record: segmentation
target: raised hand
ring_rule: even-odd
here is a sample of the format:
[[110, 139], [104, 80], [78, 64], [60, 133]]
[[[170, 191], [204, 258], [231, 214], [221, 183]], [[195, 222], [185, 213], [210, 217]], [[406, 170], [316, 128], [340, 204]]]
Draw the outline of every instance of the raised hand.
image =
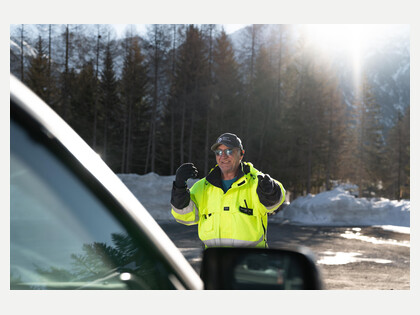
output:
[[184, 187], [187, 185], [186, 183], [189, 178], [197, 178], [198, 172], [197, 168], [195, 167], [193, 163], [184, 163], [178, 168], [176, 172], [175, 185], [179, 188]]
[[271, 195], [275, 193], [275, 183], [273, 179], [267, 174], [263, 175], [258, 175], [258, 186], [262, 193], [266, 195]]

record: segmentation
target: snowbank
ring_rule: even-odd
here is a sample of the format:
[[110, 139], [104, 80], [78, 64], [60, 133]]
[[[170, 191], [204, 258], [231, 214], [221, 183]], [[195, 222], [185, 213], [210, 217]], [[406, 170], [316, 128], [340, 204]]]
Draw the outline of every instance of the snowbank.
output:
[[352, 195], [342, 187], [337, 187], [335, 189], [315, 195], [310, 194], [304, 197], [300, 197], [295, 200], [287, 207], [276, 215], [272, 217], [273, 221], [289, 220], [290, 223], [306, 225], [354, 226], [387, 225], [393, 225], [406, 227], [410, 226], [410, 201], [405, 200], [399, 201], [382, 198], [369, 200], [365, 198], [357, 198]]
[[149, 173], [145, 175], [129, 174], [117, 174], [117, 175], [149, 212], [156, 221], [175, 221], [170, 212], [171, 207], [170, 202], [172, 186], [175, 176], [160, 176], [154, 173]]
[[[369, 200], [364, 198], [356, 198], [348, 192], [349, 186], [339, 186], [332, 190], [315, 195], [309, 195], [297, 198], [287, 208], [268, 218], [270, 222], [288, 222], [292, 224], [307, 225], [348, 226], [360, 226], [385, 225], [410, 227], [410, 201], [404, 200], [400, 201], [390, 200], [382, 198]], [[144, 175], [130, 174], [116, 174], [120, 178], [157, 221], [175, 221], [170, 212], [170, 202], [172, 183], [176, 176], [160, 176], [154, 173]], [[189, 180], [188, 185], [191, 186], [195, 181]]]

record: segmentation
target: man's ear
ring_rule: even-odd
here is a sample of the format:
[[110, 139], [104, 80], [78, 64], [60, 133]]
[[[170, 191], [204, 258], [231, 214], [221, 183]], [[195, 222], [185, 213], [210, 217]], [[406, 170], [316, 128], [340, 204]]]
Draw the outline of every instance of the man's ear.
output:
[[245, 152], [245, 150], [241, 150], [241, 156], [243, 156]]

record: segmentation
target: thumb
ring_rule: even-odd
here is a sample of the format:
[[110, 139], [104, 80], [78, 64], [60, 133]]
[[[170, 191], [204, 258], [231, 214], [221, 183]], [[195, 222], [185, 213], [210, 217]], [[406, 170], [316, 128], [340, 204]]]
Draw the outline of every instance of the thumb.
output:
[[262, 175], [261, 173], [260, 175], [258, 175], [259, 182], [260, 181], [268, 182], [271, 181], [271, 177], [267, 174]]

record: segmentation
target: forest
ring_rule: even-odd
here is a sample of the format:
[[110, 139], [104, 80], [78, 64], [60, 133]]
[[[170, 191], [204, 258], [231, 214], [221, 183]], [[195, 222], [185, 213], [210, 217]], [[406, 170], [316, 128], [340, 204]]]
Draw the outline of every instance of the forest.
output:
[[363, 76], [356, 87], [358, 92], [350, 105], [344, 101], [337, 68], [331, 59], [316, 53], [316, 49], [304, 34], [297, 38], [292, 36], [291, 25], [272, 25], [254, 24], [244, 28], [239, 43], [235, 44], [220, 24], [185, 25], [181, 24], [149, 24], [145, 34], [140, 34], [133, 28], [127, 28], [123, 36], [118, 37], [112, 25], [74, 24], [22, 25], [11, 28], [10, 71], [44, 100], [94, 149], [114, 172], [143, 174], [154, 172], [160, 175], [173, 175], [180, 164], [191, 161], [198, 167], [200, 177], [204, 177], [216, 163], [214, 155], [210, 148], [219, 135], [225, 132], [235, 133], [241, 138], [245, 151], [244, 160], [252, 163], [258, 169], [281, 181], [288, 193], [291, 201], [299, 196], [329, 190], [337, 183], [353, 183], [359, 186], [359, 197], [384, 197], [392, 199], [410, 199], [410, 105], [400, 112], [391, 128], [384, 126], [383, 111], [368, 80]]

